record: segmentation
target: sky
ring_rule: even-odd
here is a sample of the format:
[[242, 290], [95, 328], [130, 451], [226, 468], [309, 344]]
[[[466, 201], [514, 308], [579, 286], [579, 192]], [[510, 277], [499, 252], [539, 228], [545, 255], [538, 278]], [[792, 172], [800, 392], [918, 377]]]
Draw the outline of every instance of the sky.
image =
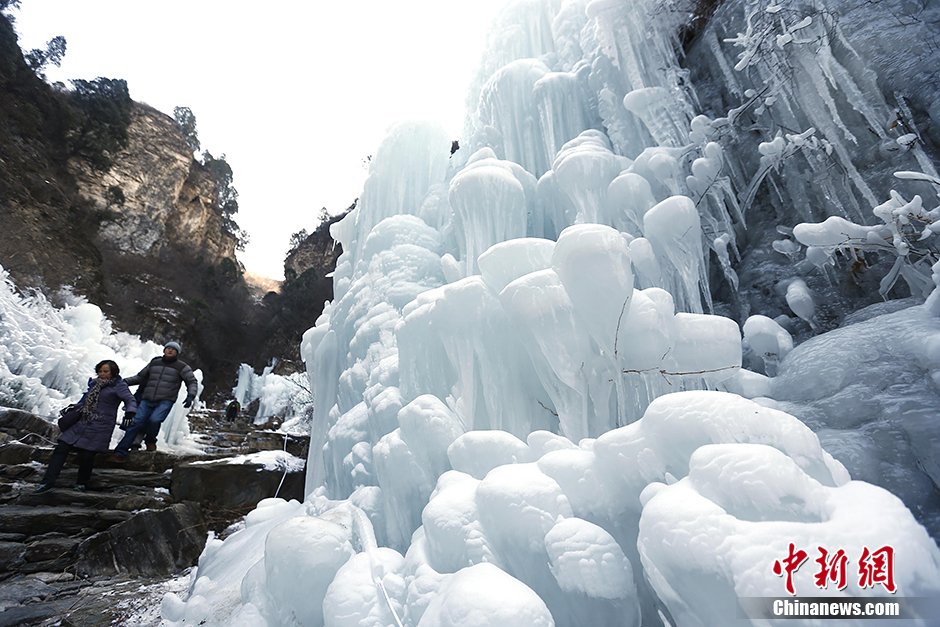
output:
[[335, 2], [272, 0], [262, 3], [233, 0], [24, 0], [14, 15], [22, 49], [41, 48], [55, 35], [64, 35], [68, 48], [61, 67], [47, 70], [48, 80], [91, 79], [101, 76], [126, 79], [132, 98], [171, 115], [175, 106], [187, 106], [193, 111], [202, 148], [217, 157], [224, 154], [233, 170], [240, 208], [235, 220], [250, 234], [250, 244], [238, 256], [249, 272], [281, 279], [290, 235], [303, 228], [313, 231], [321, 206], [337, 214], [358, 197], [367, 172], [366, 157], [374, 153], [387, 129], [396, 122], [415, 119], [436, 120], [458, 140], [462, 131], [467, 91], [481, 58], [489, 25], [507, 0], [339, 0]]

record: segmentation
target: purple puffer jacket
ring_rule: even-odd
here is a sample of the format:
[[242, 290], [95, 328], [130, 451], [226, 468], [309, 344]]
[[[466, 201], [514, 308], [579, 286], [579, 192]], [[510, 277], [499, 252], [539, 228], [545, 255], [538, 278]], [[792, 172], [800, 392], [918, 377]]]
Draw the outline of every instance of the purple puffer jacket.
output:
[[[80, 420], [60, 435], [59, 441], [90, 451], [107, 452], [109, 447], [116, 420], [119, 404], [124, 401], [125, 412], [137, 412], [137, 403], [124, 380], [118, 377], [111, 380], [101, 388], [98, 398], [96, 413], [92, 420]], [[79, 402], [83, 403], [85, 398], [94, 384], [95, 379], [89, 379], [89, 389]]]

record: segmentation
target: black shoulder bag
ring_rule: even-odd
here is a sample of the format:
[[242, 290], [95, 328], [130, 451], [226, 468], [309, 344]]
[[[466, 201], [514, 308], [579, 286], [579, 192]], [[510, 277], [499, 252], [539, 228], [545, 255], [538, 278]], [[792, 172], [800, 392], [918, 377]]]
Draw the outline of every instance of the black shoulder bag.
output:
[[57, 422], [59, 428], [61, 432], [65, 432], [79, 421], [82, 415], [83, 403], [79, 403], [71, 404], [59, 411], [60, 416]]

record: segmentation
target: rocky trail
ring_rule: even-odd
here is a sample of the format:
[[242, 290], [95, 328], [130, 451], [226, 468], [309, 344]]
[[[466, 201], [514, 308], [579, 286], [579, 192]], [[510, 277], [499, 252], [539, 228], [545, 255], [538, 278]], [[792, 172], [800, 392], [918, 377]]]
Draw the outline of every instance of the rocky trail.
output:
[[54, 425], [39, 417], [22, 411], [0, 408], [0, 627], [27, 625], [159, 625], [159, 603], [165, 591], [185, 589], [185, 573], [194, 565], [211, 533], [220, 538], [264, 497], [303, 498], [304, 472], [295, 468], [275, 469], [254, 463], [230, 463], [233, 457], [262, 451], [283, 449], [305, 460], [307, 440], [250, 424], [244, 420], [226, 422], [219, 411], [207, 410], [190, 412], [190, 430], [206, 453], [181, 456], [165, 452], [134, 451], [126, 462], [116, 463], [99, 454], [88, 491], [75, 491], [77, 464], [70, 457], [53, 490], [34, 495], [59, 432]]

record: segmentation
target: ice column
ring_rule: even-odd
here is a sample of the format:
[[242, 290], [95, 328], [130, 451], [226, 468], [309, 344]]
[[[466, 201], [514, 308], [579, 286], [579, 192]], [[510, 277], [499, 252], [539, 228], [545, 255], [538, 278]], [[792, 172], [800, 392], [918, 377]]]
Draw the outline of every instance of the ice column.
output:
[[[548, 269], [528, 274], [512, 282], [501, 291], [500, 298], [503, 306], [525, 338], [524, 343], [531, 356], [538, 377], [549, 396], [558, 415], [561, 432], [574, 441], [587, 436], [602, 424], [606, 426], [609, 412], [606, 402], [593, 406], [589, 384], [595, 371], [606, 369], [598, 363], [598, 357], [592, 347], [590, 338], [575, 317], [574, 306], [555, 270]], [[603, 382], [603, 377], [597, 377], [595, 383]]]
[[692, 200], [684, 196], [673, 196], [661, 202], [649, 210], [644, 217], [644, 233], [652, 244], [659, 261], [668, 261], [671, 266], [667, 271], [664, 267], [664, 278], [668, 284], [667, 289], [673, 294], [678, 308], [698, 313], [703, 312], [699, 286], [700, 279], [710, 309], [710, 298], [707, 294], [707, 279], [704, 269], [701, 227], [699, 214]]
[[[403, 123], [394, 128], [380, 145], [371, 161], [370, 173], [366, 181], [357, 207], [355, 224], [357, 237], [364, 237], [384, 218], [395, 215], [417, 213], [430, 187], [443, 181], [447, 170], [451, 139], [441, 127], [421, 123]], [[344, 251], [351, 250], [344, 245]]]
[[501, 429], [521, 437], [534, 429], [556, 429], [558, 420], [551, 412], [552, 403], [536, 378], [532, 364], [518, 332], [490, 287], [477, 275], [422, 294], [406, 309], [404, 323], [398, 328], [402, 392], [406, 400], [423, 393], [432, 394], [445, 401], [467, 429]]
[[641, 119], [655, 140], [659, 145], [678, 147], [688, 142], [689, 113], [677, 102], [670, 91], [662, 87], [646, 87], [633, 90], [624, 97], [623, 104], [632, 113]]
[[632, 165], [629, 159], [613, 154], [608, 140], [602, 132], [594, 130], [583, 131], [577, 138], [566, 143], [559, 152], [552, 165], [555, 183], [560, 191], [565, 194], [576, 210], [578, 222], [605, 223], [604, 209], [607, 203], [607, 190], [611, 182], [624, 169]]
[[466, 167], [457, 174], [450, 183], [449, 200], [454, 212], [454, 229], [465, 276], [477, 271], [477, 257], [492, 245], [508, 239], [523, 237], [527, 234], [527, 221], [530, 201], [535, 195], [536, 182], [534, 177], [516, 164], [494, 158], [490, 149], [482, 149], [471, 158]]
[[575, 311], [595, 341], [607, 355], [616, 357], [618, 345], [618, 336], [624, 319], [629, 310], [633, 291], [633, 278], [628, 245], [622, 236], [612, 228], [600, 225], [586, 224], [571, 226], [561, 233], [553, 253], [553, 267], [570, 298]]
[[553, 157], [564, 144], [588, 128], [599, 128], [600, 122], [592, 113], [587, 102], [587, 74], [590, 68], [582, 63], [577, 72], [549, 72], [534, 84], [534, 94], [538, 108], [541, 133], [545, 146], [546, 155]]
[[490, 78], [481, 92], [479, 113], [481, 124], [496, 132], [492, 134], [493, 148], [497, 154], [509, 160], [520, 164], [535, 176], [539, 176], [549, 168], [551, 156], [547, 153], [541, 132], [537, 99], [534, 92], [535, 84], [549, 72], [549, 68], [537, 59], [520, 59], [501, 68]]
[[649, 182], [642, 176], [633, 172], [624, 172], [611, 181], [608, 187], [606, 202], [606, 216], [613, 227], [636, 236], [643, 235], [643, 219], [646, 212], [656, 204]]

